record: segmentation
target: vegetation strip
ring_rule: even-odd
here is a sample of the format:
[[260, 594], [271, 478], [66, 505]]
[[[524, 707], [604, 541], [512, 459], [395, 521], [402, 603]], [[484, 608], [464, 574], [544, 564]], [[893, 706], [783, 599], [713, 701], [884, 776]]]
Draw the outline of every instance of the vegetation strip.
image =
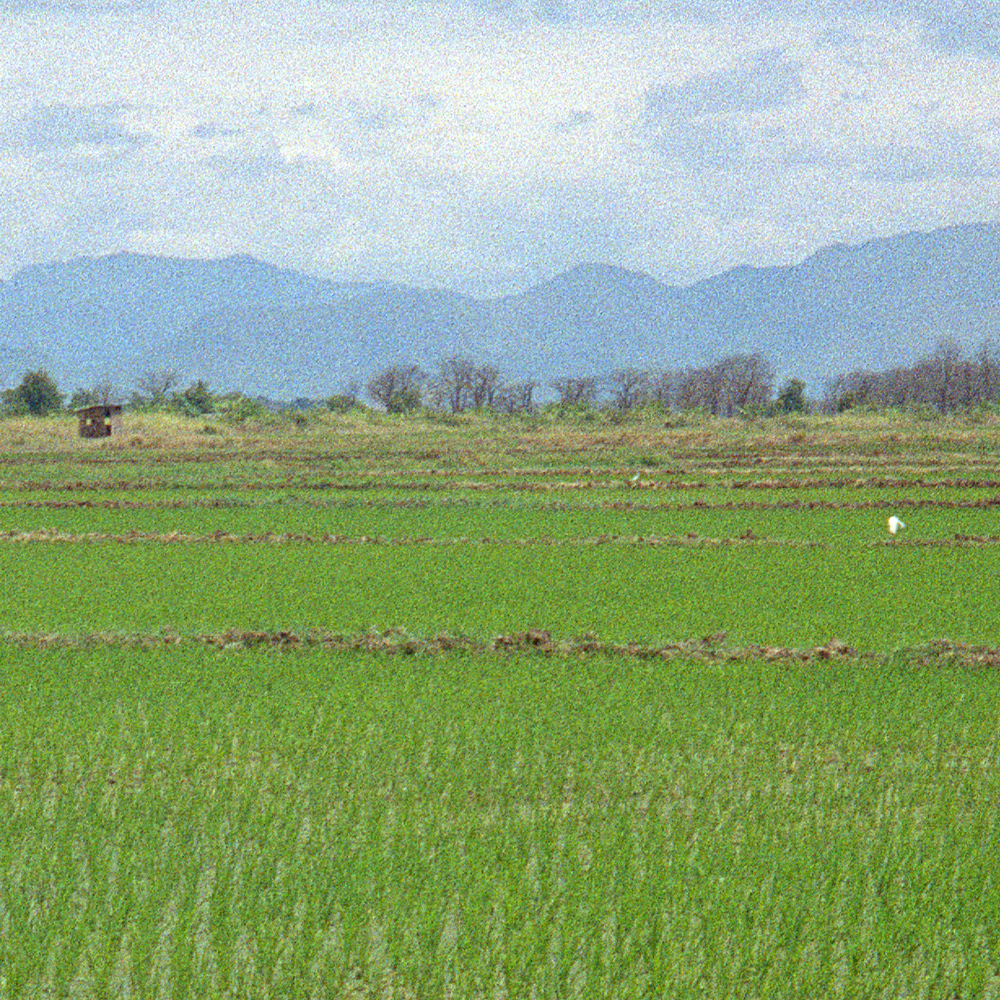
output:
[[[361, 535], [277, 533], [273, 532], [237, 534], [217, 531], [203, 536], [179, 532], [157, 533], [134, 531], [117, 534], [95, 532], [75, 533], [43, 529], [30, 531], [0, 531], [0, 543], [26, 544], [39, 543], [85, 544], [92, 543], [139, 544], [296, 544], [419, 546], [441, 546], [464, 545], [528, 547], [535, 546], [567, 546], [582, 547], [608, 545], [631, 547], [701, 546], [706, 547], [754, 544], [799, 548], [827, 548], [829, 543], [807, 540], [770, 539], [758, 536], [749, 530], [735, 538], [710, 538], [691, 533], [685, 536], [636, 536], [607, 534], [585, 537], [558, 538], [547, 536], [514, 538], [474, 537], [463, 536], [440, 538], [425, 536], [390, 537]], [[979, 541], [1000, 541], [999, 537]]]
[[[937, 479], [898, 477], [848, 476], [801, 478], [795, 477], [729, 481], [723, 464], [709, 478], [669, 479], [644, 478], [634, 483], [635, 469], [585, 469], [549, 471], [511, 469], [491, 471], [480, 469], [417, 470], [410, 475], [427, 476], [419, 479], [396, 479], [384, 473], [369, 474], [359, 479], [356, 473], [346, 473], [344, 479], [307, 480], [294, 477], [273, 480], [184, 482], [164, 479], [82, 480], [63, 482], [52, 480], [9, 480], [3, 483], [3, 492], [38, 492], [179, 491], [262, 492], [280, 490], [359, 493], [376, 491], [427, 492], [547, 492], [627, 489], [631, 492], [688, 491], [712, 489], [762, 491], [790, 491], [820, 489], [961, 489], [1000, 490], [1000, 479], [951, 477]], [[546, 482], [531, 481], [536, 478], [553, 479], [556, 475], [579, 477]], [[491, 475], [524, 477], [495, 481], [483, 481]]]
[[553, 657], [605, 655], [635, 659], [681, 659], [714, 664], [759, 661], [811, 662], [838, 659], [883, 664], [889, 656], [919, 666], [951, 666], [1000, 669], [1000, 647], [938, 639], [925, 644], [888, 653], [858, 650], [836, 638], [816, 647], [794, 647], [752, 644], [738, 647], [726, 645], [726, 633], [661, 644], [604, 641], [594, 637], [558, 640], [546, 629], [531, 628], [521, 632], [505, 633], [489, 641], [461, 635], [442, 634], [418, 638], [401, 629], [347, 635], [318, 629], [304, 631], [226, 630], [221, 632], [141, 634], [98, 633], [76, 634], [48, 633], [0, 633], [0, 644], [22, 649], [63, 649], [122, 648], [146, 650], [187, 646], [207, 646], [230, 651], [257, 649], [384, 653], [396, 655], [466, 653], [480, 655], [527, 652]]
[[[220, 530], [202, 535], [174, 531], [163, 533], [132, 531], [121, 533], [76, 533], [47, 529], [26, 531], [12, 530], [0, 532], [0, 544], [152, 544], [156, 545], [187, 544], [195, 545], [214, 544], [305, 544], [363, 546], [447, 546], [580, 547], [617, 546], [629, 548], [694, 547], [708, 548], [752, 545], [804, 549], [810, 548], [827, 549], [831, 543], [816, 540], [782, 539], [759, 536], [749, 528], [737, 537], [705, 537], [692, 532], [682, 536], [632, 535], [603, 534], [595, 536], [561, 538], [546, 536], [505, 538], [460, 536], [452, 537], [409, 536], [395, 537], [361, 535], [280, 533], [271, 532], [234, 534]], [[896, 537], [868, 542], [867, 547], [930, 548], [992, 546], [1000, 543], [1000, 535], [971, 535], [956, 533], [953, 537], [936, 539], [904, 539]]]
[[[694, 510], [728, 511], [805, 510], [882, 510], [899, 508], [910, 509], [989, 509], [1000, 506], [1000, 496], [967, 500], [955, 500], [899, 498], [872, 500], [847, 501], [808, 500], [757, 501], [706, 501], [698, 500], [687, 503], [642, 504], [629, 501], [605, 501], [597, 505], [602, 509], [625, 510], [669, 510], [673, 511]], [[568, 509], [579, 508], [585, 505], [559, 505]]]
[[[511, 508], [511, 503], [505, 500], [475, 501], [464, 498], [444, 498], [432, 502], [416, 498], [354, 501], [333, 501], [284, 496], [276, 499], [255, 500], [227, 497], [147, 500], [115, 499], [91, 500], [0, 500], [0, 509], [15, 510], [173, 510], [196, 509], [248, 509], [279, 506], [329, 510], [386, 509]], [[679, 511], [694, 510], [727, 511], [812, 510], [959, 509], [991, 509], [1000, 506], [1000, 495], [982, 498], [957, 500], [900, 498], [848, 501], [826, 500], [786, 500], [772, 501], [742, 500], [645, 503], [627, 500], [540, 503], [533, 506], [538, 510], [566, 510]]]
[[[439, 635], [426, 638], [413, 637], [400, 630], [347, 635], [320, 630], [301, 632], [283, 631], [229, 630], [216, 633], [140, 635], [95, 633], [82, 635], [10, 633], [0, 637], [1, 642], [21, 648], [53, 649], [59, 648], [120, 647], [147, 649], [188, 645], [207, 645], [229, 650], [258, 648], [380, 652], [396, 654], [437, 654], [455, 651], [482, 654], [500, 651], [517, 652], [529, 651], [551, 656], [594, 654], [621, 656], [640, 659], [661, 658], [688, 658], [708, 662], [724, 662], [759, 659], [824, 660], [839, 657], [857, 658], [867, 656], [835, 639], [820, 647], [804, 649], [770, 646], [726, 647], [724, 633], [661, 645], [607, 642], [591, 637], [567, 640], [554, 639], [547, 629], [529, 629], [523, 632], [510, 633], [485, 641], [465, 636]], [[995, 654], [1000, 663], [1000, 649]]]

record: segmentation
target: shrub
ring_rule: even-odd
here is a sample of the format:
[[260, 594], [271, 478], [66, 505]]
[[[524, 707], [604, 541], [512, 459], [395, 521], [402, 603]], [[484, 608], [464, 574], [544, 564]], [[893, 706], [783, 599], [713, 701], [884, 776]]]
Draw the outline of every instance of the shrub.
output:
[[411, 387], [393, 394], [386, 405], [387, 412], [394, 414], [409, 413], [419, 408], [421, 404], [421, 394], [418, 387]]
[[248, 420], [260, 419], [268, 414], [268, 410], [260, 401], [239, 394], [235, 394], [220, 401], [219, 411], [222, 419], [228, 423], [235, 424], [242, 423]]
[[353, 395], [344, 393], [335, 394], [326, 399], [325, 404], [328, 409], [332, 412], [339, 413], [346, 413], [354, 409], [357, 404], [357, 400]]

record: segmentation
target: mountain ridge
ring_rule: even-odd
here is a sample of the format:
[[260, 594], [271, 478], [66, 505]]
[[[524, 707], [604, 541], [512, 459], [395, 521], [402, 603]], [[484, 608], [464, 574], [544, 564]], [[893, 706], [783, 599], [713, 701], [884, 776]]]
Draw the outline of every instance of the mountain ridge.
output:
[[175, 366], [185, 378], [205, 378], [215, 389], [237, 388], [278, 398], [327, 394], [393, 363], [415, 363], [432, 371], [440, 359], [457, 353], [496, 364], [509, 378], [533, 377], [543, 382], [565, 374], [603, 374], [622, 367], [681, 367], [704, 364], [727, 353], [758, 351], [770, 359], [782, 377], [799, 376], [812, 383], [858, 367], [883, 368], [912, 361], [946, 337], [970, 347], [1000, 336], [1000, 223], [973, 223], [821, 248], [797, 263], [768, 266], [743, 265], [685, 286], [663, 283], [646, 273], [603, 263], [582, 263], [522, 291], [489, 299], [387, 282], [339, 282], [279, 266], [245, 254], [199, 260], [120, 252], [27, 267], [0, 283], [0, 369], [10, 385], [29, 367], [46, 367], [65, 388], [109, 379], [127, 389], [144, 369]]

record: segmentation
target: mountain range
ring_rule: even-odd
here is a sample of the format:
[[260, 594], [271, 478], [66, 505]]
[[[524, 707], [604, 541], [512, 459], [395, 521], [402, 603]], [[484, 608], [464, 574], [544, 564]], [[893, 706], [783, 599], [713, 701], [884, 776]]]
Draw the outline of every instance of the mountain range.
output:
[[242, 256], [196, 261], [124, 253], [27, 267], [0, 284], [0, 383], [14, 386], [27, 369], [46, 368], [65, 390], [110, 379], [127, 393], [144, 370], [174, 368], [188, 381], [203, 377], [214, 390], [237, 389], [274, 398], [327, 395], [399, 361], [434, 370], [441, 359], [455, 354], [494, 364], [510, 379], [532, 377], [543, 383], [561, 375], [603, 374], [624, 367], [661, 368], [704, 364], [730, 353], [758, 351], [771, 360], [781, 378], [799, 376], [817, 391], [825, 378], [861, 367], [881, 369], [913, 361], [947, 338], [971, 349], [1000, 335], [1000, 223], [979, 223], [823, 248], [797, 265], [740, 267], [685, 287], [664, 284], [645, 274], [602, 264], [584, 264], [520, 293], [489, 300], [383, 282], [338, 283]]

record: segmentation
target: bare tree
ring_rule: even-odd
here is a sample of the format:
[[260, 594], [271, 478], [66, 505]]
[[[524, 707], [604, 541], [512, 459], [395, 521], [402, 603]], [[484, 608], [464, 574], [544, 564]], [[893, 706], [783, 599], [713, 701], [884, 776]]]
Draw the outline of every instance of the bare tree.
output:
[[917, 388], [913, 369], [903, 366], [896, 366], [888, 371], [880, 373], [872, 373], [869, 382], [870, 388], [868, 401], [872, 406], [899, 408], [904, 407], [917, 399]]
[[680, 375], [676, 395], [678, 404], [681, 409], [704, 409], [715, 415], [722, 415], [725, 402], [727, 367], [726, 359], [708, 366], [699, 368], [688, 368]]
[[421, 399], [421, 391], [427, 376], [417, 365], [392, 365], [373, 377], [366, 385], [366, 391], [369, 398], [382, 405], [390, 413], [404, 412], [419, 406]]
[[622, 411], [630, 410], [645, 401], [648, 397], [650, 386], [650, 377], [648, 372], [633, 368], [617, 370], [610, 375], [610, 383], [613, 394], [613, 406]]
[[963, 359], [958, 364], [954, 373], [952, 400], [952, 407], [971, 408], [977, 401], [978, 371], [974, 361]]
[[174, 368], [147, 369], [137, 380], [137, 387], [140, 393], [154, 403], [159, 403], [164, 401], [171, 389], [175, 388], [181, 381], [180, 373]]
[[962, 353], [956, 342], [949, 340], [941, 340], [931, 355], [918, 361], [914, 369], [915, 379], [920, 388], [922, 400], [942, 413], [948, 412], [958, 404], [959, 365], [962, 359]]
[[94, 385], [91, 391], [96, 405], [109, 406], [120, 395], [112, 382], [108, 380], [98, 382]]
[[499, 370], [490, 363], [478, 363], [468, 358], [454, 356], [442, 360], [439, 365], [439, 373], [428, 388], [428, 394], [435, 406], [457, 413], [469, 409], [481, 409], [493, 407], [500, 384]]
[[680, 374], [674, 371], [665, 370], [649, 373], [647, 390], [649, 400], [667, 409], [674, 407], [677, 399], [680, 382]]
[[711, 369], [690, 367], [678, 373], [674, 396], [674, 402], [678, 409], [684, 410], [707, 409], [711, 407], [712, 388], [711, 383]]
[[454, 414], [468, 408], [472, 400], [476, 369], [476, 363], [466, 358], [454, 356], [441, 360], [439, 367], [439, 375], [436, 381], [438, 385], [438, 395], [444, 406]]
[[448, 408], [449, 400], [448, 387], [438, 378], [428, 378], [422, 387], [422, 400], [425, 406], [434, 410], [443, 410]]
[[853, 372], [841, 374], [827, 381], [821, 408], [824, 413], [838, 413], [861, 406], [873, 404], [876, 397], [876, 391], [879, 379], [878, 374], [869, 370], [861, 369]]
[[897, 366], [884, 371], [859, 370], [841, 375], [827, 383], [823, 406], [824, 412], [838, 412], [860, 406], [882, 409], [919, 405], [928, 406], [942, 413], [970, 406], [985, 398], [989, 385], [997, 385], [1000, 372], [986, 347], [975, 360], [964, 359], [960, 348], [954, 342], [943, 341], [934, 351], [911, 366]]
[[560, 396], [559, 403], [564, 406], [589, 405], [595, 401], [599, 387], [598, 379], [592, 375], [584, 377], [563, 377], [553, 380], [549, 384]]
[[475, 409], [492, 408], [494, 403], [499, 380], [499, 373], [496, 367], [489, 364], [482, 364], [475, 367], [472, 375], [470, 391], [472, 404]]
[[502, 384], [497, 388], [493, 405], [502, 412], [507, 414], [531, 412], [534, 408], [533, 399], [534, 392], [538, 385], [536, 381], [527, 380], [512, 383]]
[[997, 402], [1000, 397], [1000, 352], [995, 342], [985, 341], [977, 351], [974, 358], [976, 386], [975, 391], [975, 403], [990, 403]]
[[755, 353], [750, 355], [738, 354], [725, 357], [714, 365], [715, 377], [712, 382], [716, 397], [711, 408], [713, 412], [730, 417], [749, 407], [761, 407], [769, 403], [774, 381], [774, 371], [770, 364], [760, 355]]

